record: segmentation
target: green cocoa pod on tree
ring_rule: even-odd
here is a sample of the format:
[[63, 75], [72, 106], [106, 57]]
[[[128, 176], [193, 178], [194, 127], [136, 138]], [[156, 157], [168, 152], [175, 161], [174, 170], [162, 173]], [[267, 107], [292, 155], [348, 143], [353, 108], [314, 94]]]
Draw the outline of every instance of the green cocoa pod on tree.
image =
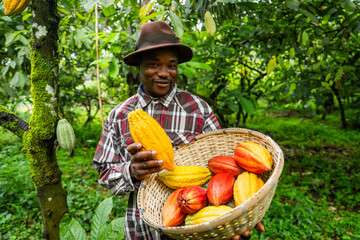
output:
[[75, 136], [74, 131], [70, 123], [65, 119], [61, 119], [58, 123], [56, 132], [57, 136], [57, 139], [60, 146], [62, 148], [67, 152], [70, 154], [74, 148], [75, 146]]

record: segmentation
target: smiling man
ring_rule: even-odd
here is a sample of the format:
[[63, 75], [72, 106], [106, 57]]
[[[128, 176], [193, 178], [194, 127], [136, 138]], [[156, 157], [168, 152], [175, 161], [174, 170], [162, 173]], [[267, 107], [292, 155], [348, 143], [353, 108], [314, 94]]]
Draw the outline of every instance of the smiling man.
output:
[[[151, 174], [161, 171], [163, 167], [163, 161], [152, 159], [157, 153], [153, 151], [140, 151], [142, 145], [134, 143], [129, 131], [128, 114], [135, 109], [142, 109], [155, 119], [162, 126], [169, 137], [173, 146], [188, 143], [194, 140], [197, 135], [221, 128], [209, 105], [202, 99], [195, 95], [177, 88], [176, 81], [178, 74], [177, 65], [191, 60], [193, 55], [191, 48], [180, 43], [168, 24], [163, 21], [155, 21], [140, 25], [141, 32], [134, 51], [122, 59], [128, 65], [138, 67], [139, 73], [140, 85], [137, 93], [115, 107], [108, 116], [93, 161], [93, 165], [99, 172], [98, 182], [103, 186], [111, 190], [114, 195], [129, 195], [126, 216], [125, 239], [167, 239], [142, 221], [136, 201], [138, 188], [142, 179]], [[237, 234], [234, 239], [240, 239]]]

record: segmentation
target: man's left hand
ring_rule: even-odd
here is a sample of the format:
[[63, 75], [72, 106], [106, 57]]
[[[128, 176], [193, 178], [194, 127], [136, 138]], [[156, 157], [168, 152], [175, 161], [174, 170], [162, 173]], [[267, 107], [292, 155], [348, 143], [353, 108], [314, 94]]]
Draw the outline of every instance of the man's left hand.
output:
[[[246, 230], [241, 236], [239, 235], [234, 235], [232, 238], [232, 240], [238, 240], [243, 239], [241, 240], [246, 240], [251, 238], [251, 234], [250, 230]], [[255, 229], [259, 232], [264, 232], [265, 230], [263, 225], [261, 221], [260, 222], [256, 224]]]

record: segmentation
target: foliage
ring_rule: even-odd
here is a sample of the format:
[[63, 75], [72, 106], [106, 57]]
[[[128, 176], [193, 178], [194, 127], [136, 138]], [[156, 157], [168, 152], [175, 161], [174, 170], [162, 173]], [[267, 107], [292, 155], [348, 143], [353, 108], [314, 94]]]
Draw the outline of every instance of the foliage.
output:
[[[97, 98], [96, 63], [100, 66], [100, 76], [103, 104], [113, 106], [125, 99], [136, 91], [138, 84], [138, 78], [129, 73], [137, 70], [123, 65], [121, 58], [133, 50], [139, 31], [139, 25], [149, 20], [164, 20], [170, 23], [179, 38], [193, 48], [195, 55], [193, 61], [180, 65], [179, 86], [202, 97], [210, 103], [223, 126], [234, 126], [240, 123], [245, 123], [250, 114], [254, 113], [260, 101], [269, 106], [276, 106], [285, 103], [295, 109], [306, 109], [310, 105], [324, 118], [332, 111], [339, 108], [343, 127], [349, 124], [355, 127], [359, 126], [357, 115], [345, 116], [345, 110], [358, 109], [360, 98], [358, 94], [360, 88], [358, 79], [359, 59], [357, 48], [360, 42], [359, 1], [305, 1], [291, 0], [274, 2], [264, 1], [235, 1], [229, 0], [193, 1], [163, 0], [142, 2], [125, 0], [99, 1], [99, 35], [95, 36], [94, 4], [96, 0], [77, 1], [71, 0], [60, 0], [58, 8], [61, 22], [59, 30], [60, 82], [60, 98], [62, 113], [66, 118], [74, 118], [73, 107], [87, 109], [87, 118], [84, 124], [91, 122], [98, 113], [99, 105]], [[29, 8], [22, 15], [13, 17], [0, 17], [1, 29], [4, 34], [0, 39], [1, 55], [0, 71], [2, 72], [0, 93], [3, 97], [0, 103], [5, 104], [14, 112], [20, 102], [30, 103], [28, 78], [30, 69], [29, 60], [30, 45], [28, 41], [32, 17]], [[206, 31], [205, 13], [213, 18], [216, 31], [211, 35]], [[95, 37], [99, 39], [100, 60], [96, 60]]]
[[[124, 232], [125, 218], [123, 217], [112, 220], [110, 223], [107, 223], [109, 219], [109, 215], [113, 207], [113, 203], [112, 196], [102, 201], [96, 209], [93, 217], [91, 223], [91, 235], [90, 239], [95, 240], [103, 240], [118, 239], [120, 240], [124, 238]], [[88, 239], [85, 230], [81, 226], [79, 222], [73, 218], [68, 218], [70, 219], [63, 218], [62, 222], [60, 226], [60, 239], [65, 240], [84, 240]]]

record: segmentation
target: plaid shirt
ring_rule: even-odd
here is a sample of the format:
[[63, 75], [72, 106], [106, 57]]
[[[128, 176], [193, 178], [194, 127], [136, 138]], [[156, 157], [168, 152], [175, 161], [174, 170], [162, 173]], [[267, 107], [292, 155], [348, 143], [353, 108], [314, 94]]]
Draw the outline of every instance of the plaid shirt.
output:
[[128, 113], [136, 109], [142, 109], [159, 122], [171, 140], [173, 146], [188, 143], [194, 140], [196, 135], [218, 129], [220, 126], [209, 105], [202, 99], [194, 95], [179, 89], [175, 86], [171, 92], [164, 96], [155, 98], [145, 94], [139, 86], [138, 93], [115, 107], [110, 113], [106, 121], [101, 138], [96, 151], [93, 161], [93, 166], [99, 171], [99, 184], [111, 190], [114, 195], [129, 195], [126, 217], [125, 232], [125, 239], [135, 239], [139, 240], [156, 239], [160, 239], [159, 233], [146, 225], [140, 217], [136, 202], [137, 196], [137, 190], [140, 185], [140, 181], [133, 182], [130, 175], [130, 161], [131, 155], [127, 150], [127, 146], [133, 142], [129, 130], [129, 126], [127, 118]]

